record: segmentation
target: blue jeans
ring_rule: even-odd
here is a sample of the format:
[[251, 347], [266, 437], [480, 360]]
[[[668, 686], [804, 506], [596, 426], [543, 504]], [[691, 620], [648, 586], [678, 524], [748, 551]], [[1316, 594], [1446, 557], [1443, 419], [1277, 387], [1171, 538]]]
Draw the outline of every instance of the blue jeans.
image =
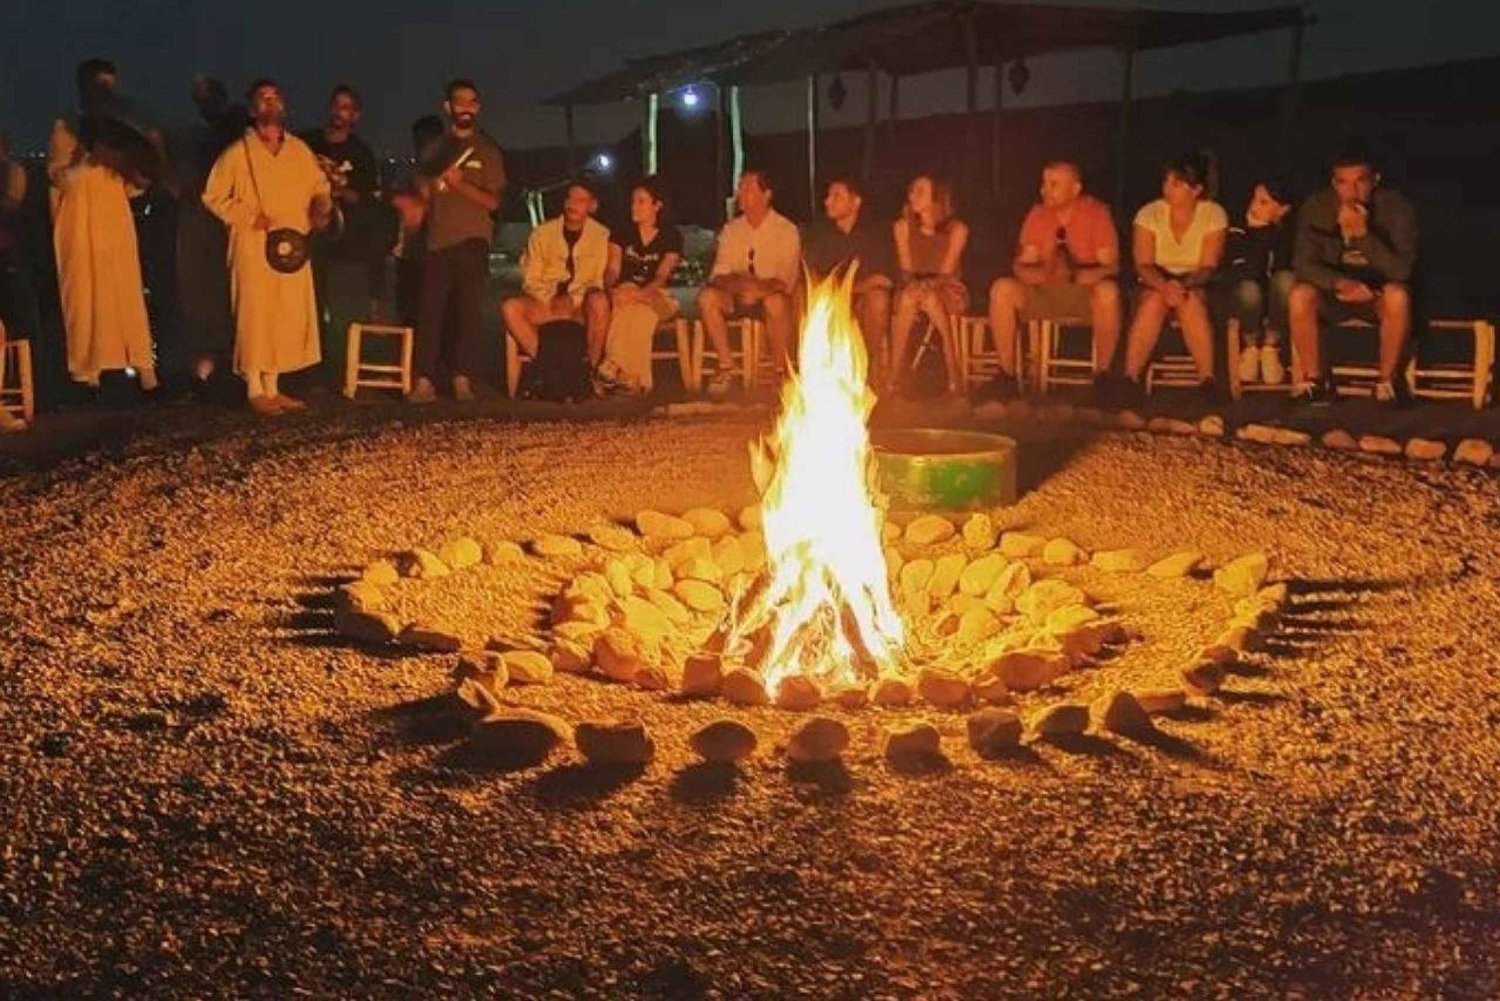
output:
[[1287, 317], [1289, 294], [1295, 282], [1295, 275], [1289, 270], [1275, 271], [1267, 280], [1242, 279], [1219, 287], [1215, 311], [1221, 325], [1231, 318], [1239, 321], [1242, 343], [1247, 345], [1260, 344], [1263, 329], [1267, 333], [1266, 342], [1274, 344], [1287, 329]]

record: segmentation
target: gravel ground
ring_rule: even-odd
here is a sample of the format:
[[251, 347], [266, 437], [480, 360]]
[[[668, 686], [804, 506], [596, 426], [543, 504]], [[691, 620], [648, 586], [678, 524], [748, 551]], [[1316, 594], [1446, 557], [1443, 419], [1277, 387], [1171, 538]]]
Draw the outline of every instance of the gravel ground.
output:
[[[298, 421], [146, 435], [119, 452], [0, 482], [7, 517], [0, 567], [0, 990], [3, 998], [1117, 998], [1491, 999], [1500, 996], [1500, 790], [1495, 786], [1500, 695], [1494, 682], [1500, 553], [1495, 480], [1479, 472], [1419, 468], [1328, 453], [1128, 434], [1086, 440], [1024, 430], [1030, 492], [1004, 520], [1091, 548], [1201, 549], [1219, 561], [1264, 546], [1294, 585], [1294, 609], [1252, 676], [1171, 721], [1153, 744], [1100, 739], [986, 763], [964, 747], [962, 716], [937, 714], [951, 767], [919, 776], [891, 772], [876, 752], [882, 726], [920, 714], [870, 710], [847, 717], [855, 738], [844, 769], [788, 773], [775, 749], [799, 716], [686, 704], [566, 676], [515, 698], [572, 719], [636, 712], [654, 729], [659, 759], [638, 776], [593, 774], [564, 753], [543, 769], [489, 773], [464, 766], [447, 658], [354, 650], [330, 635], [329, 588], [369, 559], [464, 532], [526, 538], [652, 507], [736, 506], [750, 500], [745, 424], [711, 421], [520, 424], [444, 421], [406, 427], [369, 420], [365, 426]], [[1064, 679], [1071, 695], [1173, 674], [1222, 599], [1188, 581], [1118, 595], [1144, 634], [1119, 660]], [[761, 734], [762, 754], [732, 777], [689, 765], [686, 735], [718, 714], [743, 718]], [[499, 628], [526, 629], [552, 578], [540, 570], [485, 591]]]

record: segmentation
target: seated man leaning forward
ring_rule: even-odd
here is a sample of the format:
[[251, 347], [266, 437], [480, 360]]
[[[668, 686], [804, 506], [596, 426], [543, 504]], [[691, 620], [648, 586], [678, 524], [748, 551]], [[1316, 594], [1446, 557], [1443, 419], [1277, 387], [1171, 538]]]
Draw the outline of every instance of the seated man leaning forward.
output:
[[866, 343], [872, 381], [879, 384], [883, 381], [885, 357], [889, 336], [893, 281], [896, 270], [890, 228], [862, 212], [863, 192], [861, 183], [851, 176], [839, 175], [828, 183], [824, 201], [825, 217], [809, 227], [805, 244], [805, 257], [808, 268], [820, 278], [843, 266], [856, 263], [853, 307]]
[[598, 204], [594, 192], [585, 182], [577, 179], [568, 185], [561, 215], [541, 224], [531, 233], [521, 259], [522, 295], [506, 299], [501, 306], [501, 319], [525, 359], [535, 358], [539, 347], [539, 327], [555, 320], [581, 321], [586, 327], [589, 365], [597, 367], [603, 359], [609, 320], [609, 298], [604, 290], [609, 251], [610, 230], [592, 218]]
[[1122, 325], [1121, 298], [1116, 278], [1119, 268], [1118, 236], [1108, 205], [1084, 193], [1080, 168], [1070, 161], [1056, 160], [1043, 167], [1039, 203], [1031, 208], [1021, 226], [1013, 277], [998, 278], [990, 288], [989, 317], [996, 344], [998, 373], [992, 392], [1003, 397], [1013, 392], [1016, 384], [1015, 336], [1018, 316], [1027, 321], [1038, 320], [1087, 319], [1092, 327], [1095, 382], [1102, 383], [1111, 367]]
[[741, 214], [726, 224], [719, 233], [716, 253], [709, 280], [696, 299], [700, 317], [716, 356], [716, 370], [708, 376], [704, 389], [711, 395], [723, 395], [731, 389], [735, 375], [731, 364], [727, 320], [735, 314], [763, 319], [769, 337], [772, 362], [780, 373], [787, 365], [794, 326], [793, 297], [800, 278], [801, 256], [800, 235], [797, 226], [772, 208], [773, 188], [764, 170], [747, 169], [737, 185], [736, 198]]
[[1340, 157], [1333, 166], [1330, 188], [1311, 195], [1298, 210], [1293, 258], [1296, 280], [1288, 301], [1289, 325], [1303, 376], [1294, 398], [1309, 403], [1326, 403], [1335, 393], [1323, 367], [1320, 319], [1335, 323], [1358, 319], [1379, 326], [1379, 378], [1373, 390], [1376, 401], [1396, 401], [1395, 376], [1412, 331], [1412, 303], [1408, 285], [1416, 262], [1417, 223], [1414, 205], [1397, 191], [1379, 187], [1380, 178], [1367, 155], [1357, 151]]

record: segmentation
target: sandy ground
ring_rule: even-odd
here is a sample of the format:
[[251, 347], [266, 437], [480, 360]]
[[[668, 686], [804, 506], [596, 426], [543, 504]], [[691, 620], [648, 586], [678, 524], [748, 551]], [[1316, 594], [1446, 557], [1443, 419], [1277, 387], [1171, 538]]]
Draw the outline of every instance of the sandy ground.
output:
[[[1104, 739], [987, 763], [964, 747], [962, 716], [935, 713], [952, 767], [921, 777], [891, 772], [876, 752], [881, 728], [923, 713], [870, 711], [848, 717], [855, 740], [843, 770], [789, 773], [775, 747], [799, 716], [665, 700], [573, 677], [514, 697], [572, 720], [637, 712], [655, 732], [660, 757], [641, 776], [598, 776], [564, 752], [542, 768], [503, 773], [462, 768], [448, 658], [355, 650], [329, 634], [328, 588], [371, 558], [464, 532], [525, 538], [651, 507], [736, 506], [751, 498], [743, 423], [658, 420], [595, 424], [231, 422], [213, 433], [163, 430], [115, 453], [0, 482], [6, 513], [0, 575], [0, 997], [1009, 998], [1492, 998], [1500, 996], [1500, 735], [1497, 494], [1490, 476], [1291, 450], [1136, 435], [1065, 439], [1027, 428], [1026, 478], [1035, 487], [1004, 521], [1089, 547], [1200, 548], [1219, 561], [1264, 546], [1294, 585], [1294, 609], [1254, 673], [1177, 720], [1152, 745]], [[1071, 676], [1024, 707], [1172, 675], [1229, 603], [1201, 584], [1172, 582], [1124, 589], [1117, 597], [1144, 634], [1120, 659]], [[731, 780], [690, 766], [686, 735], [719, 714], [745, 719], [761, 734], [762, 754]], [[499, 628], [525, 629], [553, 578], [540, 567], [485, 593]]]

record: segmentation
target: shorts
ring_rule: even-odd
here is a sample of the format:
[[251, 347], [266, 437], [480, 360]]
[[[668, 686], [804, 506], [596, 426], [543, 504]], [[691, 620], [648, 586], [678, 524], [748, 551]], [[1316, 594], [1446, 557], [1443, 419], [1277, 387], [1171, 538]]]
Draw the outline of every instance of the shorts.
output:
[[968, 311], [970, 297], [967, 288], [960, 279], [952, 277], [933, 276], [914, 278], [907, 282], [905, 287], [909, 289], [925, 289], [935, 293], [944, 310], [951, 314], [961, 314]]
[[1087, 319], [1092, 315], [1092, 286], [1071, 282], [1058, 282], [1036, 285], [1025, 285], [1023, 301], [1020, 314], [1024, 321], [1042, 320]]
[[1338, 325], [1354, 321], [1359, 321], [1373, 325], [1378, 325], [1379, 317], [1377, 309], [1379, 301], [1379, 289], [1375, 298], [1365, 302], [1347, 302], [1337, 299], [1331, 290], [1320, 290], [1318, 298], [1318, 316], [1324, 321], [1334, 325]]

